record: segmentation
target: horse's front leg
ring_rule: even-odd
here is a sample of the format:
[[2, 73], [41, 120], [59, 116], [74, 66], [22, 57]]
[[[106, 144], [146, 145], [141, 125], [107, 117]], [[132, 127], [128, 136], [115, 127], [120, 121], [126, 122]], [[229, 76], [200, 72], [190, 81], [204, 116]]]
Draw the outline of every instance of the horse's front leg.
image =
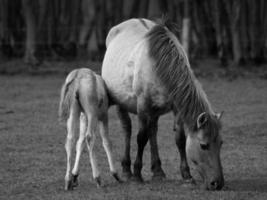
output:
[[131, 120], [129, 115], [127, 111], [121, 107], [117, 106], [117, 112], [122, 125], [123, 130], [124, 134], [125, 151], [121, 162], [122, 168], [123, 178], [124, 176], [127, 180], [132, 176], [131, 165], [130, 151], [131, 139]]
[[175, 138], [176, 144], [180, 154], [180, 170], [182, 178], [187, 182], [194, 182], [190, 173], [190, 171], [187, 160], [186, 153], [186, 138], [183, 125], [184, 124], [180, 123], [176, 125], [175, 130]]
[[165, 174], [163, 170], [162, 170], [160, 157], [159, 156], [157, 140], [158, 122], [158, 117], [151, 121], [150, 126], [150, 136], [149, 138], [151, 150], [151, 170], [153, 173], [153, 179], [160, 179], [165, 178], [166, 175]]

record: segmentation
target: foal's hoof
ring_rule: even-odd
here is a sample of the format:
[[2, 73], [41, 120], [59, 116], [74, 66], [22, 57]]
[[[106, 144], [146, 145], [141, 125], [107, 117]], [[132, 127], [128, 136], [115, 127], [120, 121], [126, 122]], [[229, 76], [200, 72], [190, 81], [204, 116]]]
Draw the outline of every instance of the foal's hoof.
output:
[[74, 188], [78, 186], [78, 173], [77, 175], [73, 175], [73, 173], [71, 178], [72, 182], [72, 187]]
[[100, 175], [99, 177], [95, 177], [94, 179], [96, 182], [98, 188], [100, 188], [102, 186], [101, 181]]
[[123, 182], [115, 171], [114, 173], [113, 171], [112, 175], [116, 180], [117, 182], [122, 183], [123, 183]]
[[76, 187], [78, 186], [78, 175], [79, 174], [75, 175], [72, 174], [70, 178], [70, 180], [66, 181], [65, 182], [65, 190], [68, 190], [66, 191], [71, 190], [72, 190]]
[[65, 181], [65, 190], [68, 191], [73, 190], [72, 180], [67, 180], [69, 181]]

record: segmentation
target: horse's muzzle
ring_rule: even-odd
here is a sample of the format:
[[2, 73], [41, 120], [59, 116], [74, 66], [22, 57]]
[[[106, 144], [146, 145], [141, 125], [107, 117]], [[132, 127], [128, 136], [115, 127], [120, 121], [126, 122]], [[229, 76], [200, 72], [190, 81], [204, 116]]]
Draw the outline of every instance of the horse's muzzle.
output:
[[214, 179], [208, 183], [207, 188], [210, 190], [221, 190], [223, 188], [224, 184], [224, 178], [216, 178], [218, 179]]

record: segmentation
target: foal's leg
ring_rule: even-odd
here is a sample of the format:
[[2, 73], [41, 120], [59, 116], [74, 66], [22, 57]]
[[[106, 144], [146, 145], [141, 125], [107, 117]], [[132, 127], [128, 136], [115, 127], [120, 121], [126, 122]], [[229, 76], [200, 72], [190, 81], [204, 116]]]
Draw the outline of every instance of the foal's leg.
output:
[[131, 135], [131, 120], [129, 115], [127, 111], [121, 107], [117, 106], [117, 110], [119, 118], [121, 122], [124, 134], [125, 135], [124, 139], [125, 147], [125, 151], [122, 160], [121, 164], [122, 166], [123, 176], [127, 179], [128, 179], [132, 176], [131, 167], [130, 149]]
[[112, 144], [109, 137], [108, 126], [108, 118], [106, 115], [104, 118], [99, 121], [99, 125], [100, 133], [102, 139], [102, 143], [105, 151], [107, 155], [108, 160], [111, 173], [114, 178], [119, 182], [121, 182], [121, 181], [118, 175], [115, 167], [114, 160], [112, 152]]
[[157, 141], [158, 122], [158, 117], [151, 121], [149, 129], [150, 129], [150, 136], [149, 138], [151, 150], [151, 169], [153, 173], [153, 179], [160, 179], [165, 177], [165, 174], [161, 167], [161, 161], [159, 155]]
[[88, 124], [86, 132], [86, 142], [89, 153], [90, 160], [92, 169], [93, 177], [97, 183], [98, 186], [101, 186], [100, 173], [97, 161], [96, 156], [94, 149], [94, 145], [96, 137], [97, 120], [94, 115], [95, 114], [87, 114], [87, 122]]
[[76, 144], [76, 157], [74, 166], [72, 170], [73, 182], [73, 187], [76, 187], [78, 184], [78, 182], [79, 166], [81, 154], [84, 148], [85, 138], [87, 123], [85, 115], [82, 113], [81, 112], [80, 119], [80, 133], [79, 138]]
[[181, 124], [180, 122], [178, 126], [176, 126], [176, 132], [175, 136], [176, 144], [178, 148], [180, 155], [180, 169], [182, 177], [182, 178], [188, 182], [193, 182], [192, 175], [191, 177], [190, 171], [187, 160], [186, 153], [186, 149], [185, 151], [186, 145], [186, 139], [184, 130], [182, 122]]
[[77, 104], [78, 103], [74, 103], [70, 111], [70, 115], [67, 121], [67, 136], [65, 146], [67, 157], [67, 166], [65, 178], [65, 190], [69, 190], [73, 188], [72, 184], [71, 165], [72, 149], [73, 151], [74, 139], [75, 133], [78, 131], [79, 117], [80, 112], [79, 107]]

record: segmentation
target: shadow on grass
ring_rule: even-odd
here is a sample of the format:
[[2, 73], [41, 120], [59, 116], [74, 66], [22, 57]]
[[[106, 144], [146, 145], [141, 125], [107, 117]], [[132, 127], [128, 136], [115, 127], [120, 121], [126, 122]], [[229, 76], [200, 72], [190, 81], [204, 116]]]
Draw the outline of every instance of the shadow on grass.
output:
[[258, 179], [247, 179], [231, 180], [227, 182], [227, 189], [225, 190], [234, 191], [252, 191], [263, 192], [267, 192], [267, 179], [262, 179], [256, 178]]

